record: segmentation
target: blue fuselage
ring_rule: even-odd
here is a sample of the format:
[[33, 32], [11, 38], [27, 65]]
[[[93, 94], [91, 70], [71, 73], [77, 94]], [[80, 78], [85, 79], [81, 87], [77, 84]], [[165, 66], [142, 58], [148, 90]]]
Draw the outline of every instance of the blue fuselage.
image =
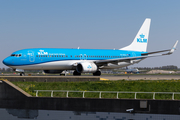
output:
[[[28, 69], [27, 65], [28, 66], [34, 66], [29, 68], [30, 69], [62, 69], [71, 69], [72, 64], [82, 61], [91, 61], [104, 60], [115, 59], [139, 56], [141, 56], [142, 55], [140, 54], [145, 52], [128, 51], [122, 50], [118, 50], [98, 49], [68, 49], [50, 48], [35, 48], [31, 49], [26, 49], [20, 50], [15, 52], [10, 56], [5, 59], [4, 59], [3, 63], [8, 66], [13, 68], [14, 69], [19, 67], [23, 69]], [[66, 65], [64, 64], [68, 64], [67, 67], [65, 67]], [[36, 67], [40, 65], [42, 67]], [[51, 66], [51, 63], [53, 67], [49, 67]], [[27, 67], [22, 67], [22, 66], [26, 66]]]

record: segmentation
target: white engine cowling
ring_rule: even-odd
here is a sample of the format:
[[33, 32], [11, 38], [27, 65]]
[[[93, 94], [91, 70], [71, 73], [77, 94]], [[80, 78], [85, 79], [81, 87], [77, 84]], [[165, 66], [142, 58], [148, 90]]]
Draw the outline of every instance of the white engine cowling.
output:
[[87, 62], [82, 62], [84, 63], [78, 63], [77, 67], [76, 68], [77, 72], [82, 73], [93, 73], [97, 71], [98, 69], [98, 68], [96, 64]]

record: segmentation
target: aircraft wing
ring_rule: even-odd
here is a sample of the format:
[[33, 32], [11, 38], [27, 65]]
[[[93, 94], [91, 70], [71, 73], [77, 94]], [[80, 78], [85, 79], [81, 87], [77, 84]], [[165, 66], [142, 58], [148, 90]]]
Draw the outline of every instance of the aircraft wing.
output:
[[[141, 56], [132, 57], [122, 58], [113, 59], [107, 60], [98, 60], [93, 62], [95, 63], [99, 66], [103, 66], [102, 65], [110, 63], [115, 64], [119, 62], [130, 62], [131, 64], [131, 60], [146, 59], [144, 58], [153, 57], [167, 55], [169, 55], [173, 53], [176, 48], [178, 41], [179, 40], [177, 40], [173, 47], [172, 48], [172, 49], [165, 50], [152, 52], [146, 53], [142, 53]], [[161, 53], [162, 52], [168, 52], [166, 53], [162, 54], [158, 54], [156, 53]], [[156, 55], [153, 55], [154, 54]]]

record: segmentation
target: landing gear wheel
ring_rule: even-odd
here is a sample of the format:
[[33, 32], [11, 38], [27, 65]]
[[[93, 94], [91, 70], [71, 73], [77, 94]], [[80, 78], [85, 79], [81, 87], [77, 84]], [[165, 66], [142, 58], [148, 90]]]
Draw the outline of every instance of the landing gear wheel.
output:
[[74, 71], [73, 74], [75, 76], [81, 76], [81, 73], [80, 73], [76, 71]]
[[22, 72], [21, 71], [20, 76], [25, 76], [25, 74], [26, 73]]
[[60, 74], [60, 76], [66, 76], [66, 74]]
[[97, 72], [93, 73], [93, 76], [100, 76], [101, 75], [101, 71], [95, 71]]

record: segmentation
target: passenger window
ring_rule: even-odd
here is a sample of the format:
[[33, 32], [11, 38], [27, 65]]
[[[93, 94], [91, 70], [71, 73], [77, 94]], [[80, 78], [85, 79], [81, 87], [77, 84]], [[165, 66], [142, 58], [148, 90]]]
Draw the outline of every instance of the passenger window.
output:
[[38, 57], [38, 55], [35, 56]]

